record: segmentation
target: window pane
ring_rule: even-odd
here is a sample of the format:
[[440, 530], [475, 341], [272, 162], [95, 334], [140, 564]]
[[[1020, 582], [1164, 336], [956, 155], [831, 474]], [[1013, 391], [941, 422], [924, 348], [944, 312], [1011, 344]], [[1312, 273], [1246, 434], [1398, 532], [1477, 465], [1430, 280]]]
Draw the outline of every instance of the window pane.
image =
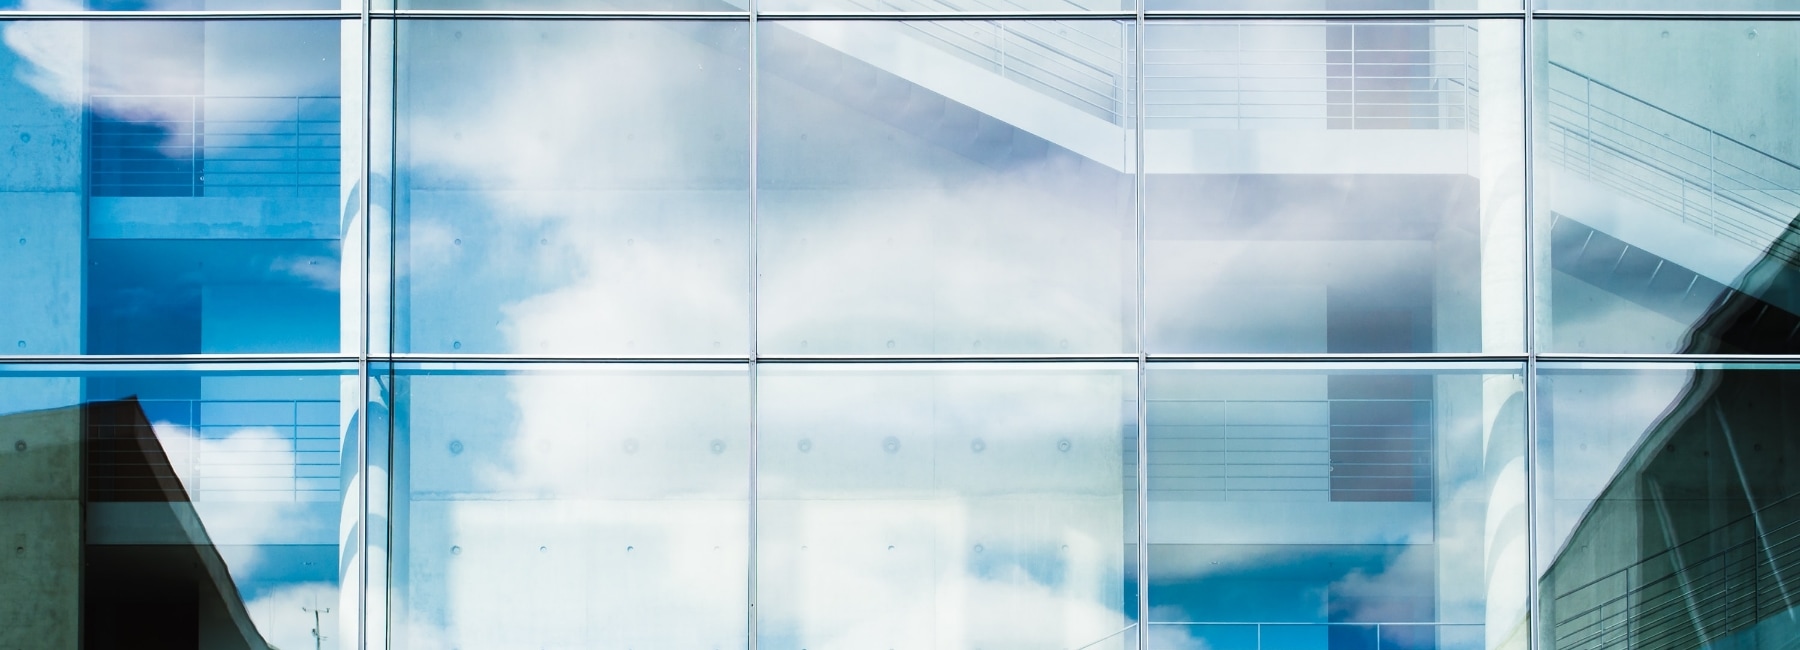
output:
[[1135, 471], [1135, 376], [1129, 366], [764, 366], [758, 378], [758, 631], [760, 647], [803, 648], [840, 647], [1127, 647], [1135, 617]]
[[402, 366], [395, 380], [392, 633], [398, 648], [488, 647], [741, 648], [746, 646], [749, 515], [749, 386], [743, 366]]
[[1500, 647], [1528, 633], [1524, 396], [1518, 364], [1306, 366], [1266, 363], [1251, 365], [1155, 365], [1148, 376], [1150, 588], [1151, 640], [1160, 647], [1263, 648], [1430, 648], [1479, 650]]
[[1103, 353], [1135, 350], [1136, 235], [1131, 206], [1129, 25], [1118, 21], [1004, 22], [763, 22], [759, 26], [759, 351], [778, 354]]
[[48, 369], [0, 366], [0, 526], [8, 556], [5, 599], [0, 599], [0, 644], [15, 647], [311, 647], [317, 634], [348, 645], [356, 639], [357, 593], [339, 586], [357, 583], [362, 556], [357, 545], [359, 390], [355, 372], [346, 368], [304, 370], [293, 367]]
[[1791, 117], [1794, 92], [1800, 92], [1800, 23], [1715, 21], [1544, 21], [1537, 24], [1542, 51], [1537, 62], [1537, 309], [1540, 347], [1555, 352], [1772, 354], [1800, 352], [1800, 306], [1793, 221], [1800, 216], [1800, 131]]
[[10, 134], [8, 161], [0, 163], [1, 273], [10, 285], [0, 296], [0, 347], [13, 354], [162, 354], [341, 351], [357, 349], [360, 271], [345, 252], [363, 226], [350, 198], [358, 175], [354, 115], [343, 110], [342, 63], [359, 61], [356, 23], [331, 21], [57, 22], [24, 21], [0, 24], [0, 122]]
[[1523, 348], [1523, 236], [1520, 26], [1517, 21], [1155, 22], [1146, 31], [1147, 347], [1155, 353], [1506, 352]]
[[402, 21], [397, 25], [396, 186], [395, 350], [401, 352], [602, 355], [742, 354], [747, 350], [749, 197], [747, 24], [718, 22], [433, 21]]
[[1800, 450], [1792, 433], [1800, 423], [1791, 407], [1800, 397], [1800, 374], [1792, 366], [1591, 364], [1540, 365], [1539, 391], [1537, 541], [1541, 611], [1540, 646], [1548, 649], [1634, 647], [1717, 647], [1730, 643], [1776, 645], [1794, 640], [1793, 609], [1800, 602], [1791, 580], [1800, 567], [1800, 478], [1785, 460]]

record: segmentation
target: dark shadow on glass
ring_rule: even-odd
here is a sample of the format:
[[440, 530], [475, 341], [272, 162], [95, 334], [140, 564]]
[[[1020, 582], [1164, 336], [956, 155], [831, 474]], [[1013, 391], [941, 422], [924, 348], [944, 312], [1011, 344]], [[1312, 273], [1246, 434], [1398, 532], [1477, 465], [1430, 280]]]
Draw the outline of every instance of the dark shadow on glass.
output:
[[[1549, 648], [1791, 648], [1800, 631], [1800, 474], [1790, 470], [1786, 459], [1800, 454], [1800, 439], [1792, 434], [1800, 424], [1800, 377], [1789, 370], [1697, 368], [1688, 386], [1645, 434], [1599, 497], [1588, 508], [1539, 581], [1544, 615], [1543, 642]], [[1717, 296], [1695, 318], [1680, 353], [1794, 354], [1800, 318], [1780, 305], [1800, 290], [1793, 247], [1800, 242], [1800, 217], [1728, 288], [1665, 262], [1651, 280], [1615, 288], [1618, 295], [1663, 313], [1690, 315], [1695, 295]], [[1614, 257], [1614, 267], [1648, 263], [1635, 248], [1564, 218], [1552, 233], [1560, 269], [1604, 287], [1611, 281], [1596, 257]]]
[[[179, 649], [206, 648], [266, 650], [270, 647], [251, 620], [225, 561], [190, 504], [190, 498], [136, 397], [0, 417], [0, 436], [12, 441], [9, 477], [0, 479], [0, 497], [12, 503], [35, 501], [46, 510], [37, 516], [0, 520], [0, 532], [7, 533], [11, 554], [21, 559], [0, 590], [0, 599], [34, 603], [37, 611], [12, 613], [30, 616], [30, 623], [0, 629], [0, 645], [11, 647], [75, 647], [78, 638], [83, 648]], [[89, 505], [99, 502], [139, 504], [129, 524], [134, 534], [158, 543], [126, 545], [88, 544], [89, 527], [95, 516]], [[50, 442], [33, 446], [26, 439]]]

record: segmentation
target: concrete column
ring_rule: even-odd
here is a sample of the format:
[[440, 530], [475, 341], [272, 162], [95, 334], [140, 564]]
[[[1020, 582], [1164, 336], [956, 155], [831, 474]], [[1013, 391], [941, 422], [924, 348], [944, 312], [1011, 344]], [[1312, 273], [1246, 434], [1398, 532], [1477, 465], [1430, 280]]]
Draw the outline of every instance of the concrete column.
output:
[[[9, 354], [72, 354], [82, 352], [83, 246], [83, 174], [84, 138], [79, 81], [84, 59], [85, 27], [77, 22], [14, 22], [4, 26], [4, 46], [0, 48], [0, 122], [10, 129], [0, 134], [0, 201], [0, 277], [7, 280], [0, 295], [0, 351]], [[59, 405], [73, 403], [73, 394]]]

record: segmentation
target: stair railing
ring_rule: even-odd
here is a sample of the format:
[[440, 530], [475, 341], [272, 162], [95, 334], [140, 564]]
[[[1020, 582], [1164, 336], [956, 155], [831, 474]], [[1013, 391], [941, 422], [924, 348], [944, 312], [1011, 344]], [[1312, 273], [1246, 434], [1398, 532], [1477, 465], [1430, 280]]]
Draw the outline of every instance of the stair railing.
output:
[[[1127, 56], [1128, 24], [1112, 21], [904, 21], [900, 23], [928, 43], [1014, 81], [1030, 86], [1078, 109], [1114, 124], [1128, 124], [1132, 112], [1129, 102], [1130, 62]], [[1013, 0], [848, 0], [865, 10], [908, 12], [1015, 11], [1028, 8]], [[1073, 10], [1081, 6], [1063, 0]]]
[[[1563, 591], [1554, 597], [1553, 646], [1559, 650], [1668, 650], [1701, 646], [1747, 628], [1794, 605], [1781, 594], [1779, 576], [1800, 570], [1800, 497], [1791, 496], [1627, 566]], [[1788, 521], [1759, 535], [1754, 519], [1758, 514]], [[1562, 605], [1579, 603], [1579, 609], [1564, 611]]]
[[1800, 247], [1780, 243], [1783, 235], [1800, 211], [1800, 166], [1552, 61], [1546, 91], [1544, 157], [1563, 169], [1642, 202], [1708, 233], [1761, 250], [1774, 244], [1789, 259], [1800, 258]]

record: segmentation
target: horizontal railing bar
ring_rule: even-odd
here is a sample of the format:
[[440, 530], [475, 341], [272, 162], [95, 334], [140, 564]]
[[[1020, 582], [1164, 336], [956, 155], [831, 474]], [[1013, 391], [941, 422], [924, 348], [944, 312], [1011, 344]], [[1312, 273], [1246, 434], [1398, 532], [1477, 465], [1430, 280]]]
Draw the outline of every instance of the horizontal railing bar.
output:
[[[1794, 494], [1765, 505], [1752, 513], [1727, 522], [1711, 530], [1700, 533], [1667, 549], [1643, 558], [1633, 564], [1572, 588], [1554, 597], [1559, 600], [1596, 584], [1645, 565], [1666, 555], [1679, 553], [1686, 546], [1711, 541], [1713, 535], [1725, 533], [1730, 527], [1754, 522], [1760, 515], [1780, 506], [1800, 503], [1800, 494]], [[1754, 535], [1745, 541], [1734, 543], [1717, 552], [1686, 562], [1689, 565], [1695, 565], [1718, 558], [1742, 546], [1756, 543], [1760, 538]], [[1639, 593], [1653, 585], [1679, 575], [1678, 571], [1641, 585], [1628, 593]], [[1800, 519], [1768, 531], [1772, 533], [1791, 527], [1800, 528]]]
[[[1800, 171], [1799, 166], [1721, 133], [1685, 117], [1678, 115], [1620, 89], [1592, 78], [1554, 61], [1548, 61], [1549, 65], [1562, 70], [1596, 86], [1603, 88], [1667, 116], [1686, 123], [1707, 133], [1751, 151]], [[1795, 18], [1800, 20], [1800, 12], [1792, 12]]]

